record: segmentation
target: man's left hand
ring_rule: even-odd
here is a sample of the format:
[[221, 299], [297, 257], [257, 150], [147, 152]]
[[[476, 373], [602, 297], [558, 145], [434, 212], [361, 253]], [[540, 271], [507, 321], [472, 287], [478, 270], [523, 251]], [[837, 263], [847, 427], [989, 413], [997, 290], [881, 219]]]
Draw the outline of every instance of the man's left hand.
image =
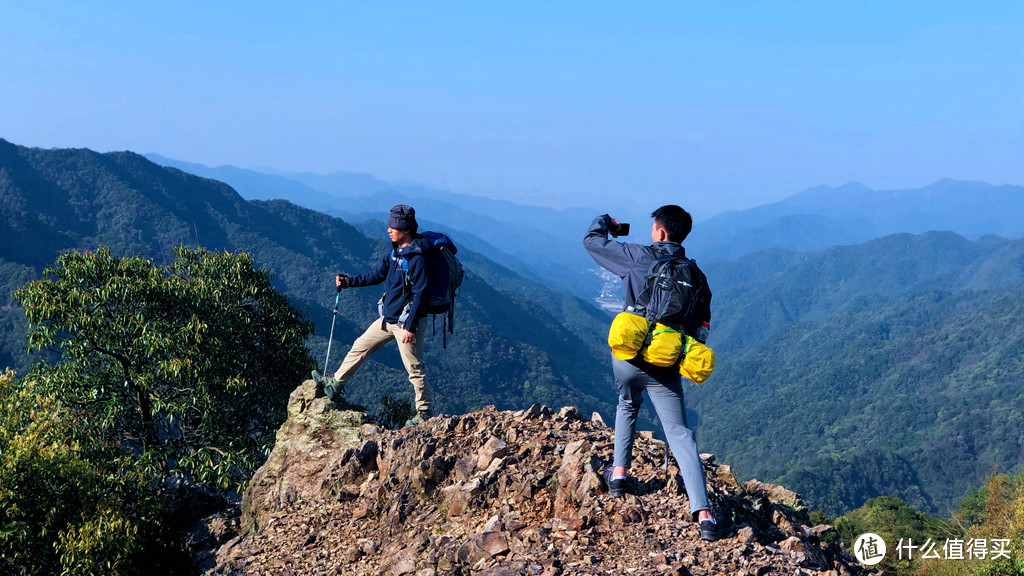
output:
[[405, 343], [415, 343], [415, 335], [414, 333], [404, 329], [403, 328], [399, 337], [400, 342]]

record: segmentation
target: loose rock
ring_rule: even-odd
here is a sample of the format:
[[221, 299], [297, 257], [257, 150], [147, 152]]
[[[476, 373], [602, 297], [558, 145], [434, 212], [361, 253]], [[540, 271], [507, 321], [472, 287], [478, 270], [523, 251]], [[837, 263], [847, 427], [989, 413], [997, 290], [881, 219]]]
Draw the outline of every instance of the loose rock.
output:
[[488, 407], [466, 415], [433, 418], [411, 430], [391, 431], [367, 426], [358, 414], [340, 415], [314, 396], [310, 381], [291, 394], [288, 419], [279, 432], [274, 452], [252, 481], [243, 501], [244, 530], [220, 547], [205, 573], [211, 576], [278, 574], [308, 575], [341, 574], [356, 576], [518, 575], [541, 576], [619, 574], [642, 576], [672, 574], [828, 574], [859, 575], [868, 573], [846, 554], [820, 545], [820, 534], [830, 527], [812, 527], [798, 495], [780, 486], [753, 481], [738, 487], [730, 467], [702, 454], [715, 513], [730, 515], [738, 525], [737, 535], [712, 543], [701, 541], [674, 466], [664, 474], [664, 451], [652, 434], [638, 435], [627, 497], [611, 498], [598, 472], [612, 460], [613, 433], [598, 416], [585, 421], [572, 406], [553, 411], [539, 404], [515, 414]]

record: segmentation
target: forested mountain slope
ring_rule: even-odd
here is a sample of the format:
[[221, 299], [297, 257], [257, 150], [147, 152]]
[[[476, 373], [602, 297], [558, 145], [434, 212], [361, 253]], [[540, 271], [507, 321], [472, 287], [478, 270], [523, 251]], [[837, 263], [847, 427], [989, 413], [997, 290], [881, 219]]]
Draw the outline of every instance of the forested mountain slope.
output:
[[[201, 244], [210, 249], [250, 252], [259, 265], [273, 269], [275, 285], [317, 325], [314, 354], [322, 359], [335, 295], [332, 278], [339, 272], [359, 273], [375, 267], [390, 245], [364, 236], [344, 221], [282, 201], [247, 202], [225, 184], [157, 165], [131, 152], [100, 154], [87, 150], [40, 150], [0, 142], [0, 218], [14, 240], [0, 247], [5, 283], [15, 286], [39, 275], [63, 249], [94, 250], [102, 244], [117, 254], [139, 254], [160, 262], [170, 260], [173, 246]], [[563, 319], [550, 315], [551, 305], [541, 306], [488, 285], [473, 269], [498, 269], [467, 251], [470, 272], [458, 302], [456, 333], [443, 351], [441, 335], [427, 338], [426, 355], [439, 411], [462, 412], [492, 403], [507, 409], [544, 401], [553, 404], [569, 402], [610, 415], [613, 397], [606, 357], [577, 335], [605, 331], [600, 315], [581, 302], [569, 303], [573, 322], [586, 324], [584, 330], [567, 330]], [[378, 352], [350, 384], [350, 399], [372, 405], [386, 392], [401, 398], [412, 394], [396, 350]], [[335, 368], [350, 343], [375, 316], [379, 290], [368, 288], [342, 292], [331, 361]], [[24, 319], [22, 311], [8, 300], [1, 322], [13, 328], [4, 334], [2, 363], [24, 369], [28, 360], [23, 354]], [[524, 280], [516, 282], [540, 294], [535, 300], [563, 301], [543, 287]], [[506, 270], [501, 273], [511, 279], [516, 275]]]

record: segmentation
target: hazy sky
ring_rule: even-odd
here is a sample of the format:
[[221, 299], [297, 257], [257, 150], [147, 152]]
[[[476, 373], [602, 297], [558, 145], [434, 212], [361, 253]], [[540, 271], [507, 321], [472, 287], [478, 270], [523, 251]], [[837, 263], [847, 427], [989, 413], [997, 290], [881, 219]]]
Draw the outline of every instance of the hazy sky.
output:
[[696, 216], [772, 201], [818, 184], [840, 185], [854, 179], [874, 188], [917, 188], [943, 177], [1024, 185], [1024, 0], [967, 2], [923, 1], [649, 2], [436, 2], [341, 1], [291, 2], [0, 0], [0, 136], [20, 145], [152, 152], [191, 162], [318, 172], [350, 171], [530, 203], [597, 206], [632, 199], [647, 206], [672, 201], [692, 208]]

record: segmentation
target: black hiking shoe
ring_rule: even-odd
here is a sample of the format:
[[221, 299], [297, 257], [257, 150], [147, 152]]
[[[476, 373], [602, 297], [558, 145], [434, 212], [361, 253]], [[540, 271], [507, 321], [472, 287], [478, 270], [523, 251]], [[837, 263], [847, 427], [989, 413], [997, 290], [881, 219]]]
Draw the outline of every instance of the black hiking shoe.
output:
[[727, 518], [716, 518], [714, 522], [708, 520], [700, 521], [699, 523], [700, 539], [713, 542], [726, 537], [733, 531], [734, 527], [733, 523]]
[[608, 489], [610, 495], [617, 498], [621, 498], [626, 494], [627, 478], [612, 478], [613, 472], [613, 466], [606, 466], [603, 473], [603, 478]]

